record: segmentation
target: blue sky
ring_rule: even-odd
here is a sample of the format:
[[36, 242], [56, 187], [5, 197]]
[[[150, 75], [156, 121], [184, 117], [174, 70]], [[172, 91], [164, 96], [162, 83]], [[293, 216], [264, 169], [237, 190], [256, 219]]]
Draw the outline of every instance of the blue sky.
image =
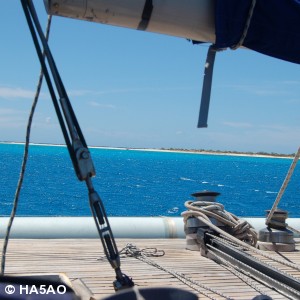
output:
[[[300, 95], [300, 69], [298, 65], [282, 61], [248, 50], [240, 49], [236, 51], [228, 50], [217, 54], [215, 66], [208, 124], [208, 129], [196, 129], [200, 101], [204, 66], [208, 45], [193, 45], [185, 39], [63, 18], [54, 16], [51, 29], [50, 46], [88, 145], [121, 147], [211, 149], [216, 150], [257, 151], [292, 153], [298, 149], [300, 142], [300, 124], [299, 117]], [[2, 12], [0, 30], [1, 42], [0, 73], [0, 141], [25, 141], [25, 128], [40, 68], [19, 0], [2, 1]], [[34, 119], [31, 142], [64, 143], [45, 83]], [[35, 1], [42, 25], [46, 25], [46, 14], [42, 1]]]

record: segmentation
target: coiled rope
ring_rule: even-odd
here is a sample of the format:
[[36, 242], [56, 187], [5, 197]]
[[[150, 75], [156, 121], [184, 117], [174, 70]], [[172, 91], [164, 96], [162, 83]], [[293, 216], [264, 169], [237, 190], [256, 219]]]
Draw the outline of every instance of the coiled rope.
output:
[[[16, 189], [13, 205], [7, 228], [2, 251], [1, 270], [0, 275], [4, 275], [5, 271], [6, 252], [7, 250], [10, 234], [11, 230], [18, 206], [20, 193], [26, 169], [27, 162], [28, 158], [29, 147], [31, 128], [33, 117], [39, 97], [43, 79], [43, 72], [41, 69], [39, 77], [36, 91], [32, 105], [27, 124], [26, 134], [26, 138], [22, 163], [21, 169], [18, 182]], [[46, 30], [45, 37], [48, 42], [49, 37], [52, 17], [48, 15]]]
[[[199, 201], [194, 202], [192, 201], [188, 201], [184, 204], [192, 211], [186, 211], [181, 214], [184, 218], [184, 222], [186, 223], [188, 218], [193, 217], [197, 218], [207, 226], [219, 234], [223, 236], [229, 240], [244, 248], [257, 254], [281, 264], [292, 268], [296, 270], [300, 271], [300, 265], [278, 258], [271, 254], [269, 254], [256, 248], [255, 247], [257, 240], [257, 234], [253, 227], [248, 223], [248, 225], [243, 227], [245, 228], [250, 227], [247, 230], [247, 234], [241, 234], [245, 237], [242, 239], [238, 239], [239, 234], [236, 236], [230, 234], [219, 227], [213, 224], [208, 217], [208, 215], [218, 218], [219, 222], [223, 219], [219, 215], [225, 213], [228, 218], [239, 218], [234, 215], [228, 212], [224, 211], [221, 213], [215, 214], [216, 211], [212, 212], [207, 209], [196, 207], [190, 203], [196, 203]], [[213, 206], [221, 207], [224, 205], [214, 202], [208, 202]], [[228, 219], [224, 222], [228, 223]], [[236, 227], [239, 228], [239, 226]]]
[[186, 223], [188, 218], [193, 217], [199, 218], [202, 221], [208, 226], [212, 227], [213, 224], [210, 218], [216, 219], [226, 227], [230, 229], [231, 236], [235, 237], [237, 239], [242, 241], [255, 247], [258, 239], [257, 233], [253, 227], [246, 221], [239, 218], [235, 215], [225, 210], [223, 205], [219, 203], [215, 202], [197, 201], [186, 201], [185, 206], [188, 210], [181, 214], [184, 218], [184, 222]]

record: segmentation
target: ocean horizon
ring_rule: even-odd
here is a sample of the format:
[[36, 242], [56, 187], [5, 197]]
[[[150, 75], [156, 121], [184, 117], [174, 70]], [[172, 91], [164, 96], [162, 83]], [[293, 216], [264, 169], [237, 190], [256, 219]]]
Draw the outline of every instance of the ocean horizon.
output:
[[[91, 149], [99, 149], [122, 150], [128, 150], [145, 151], [164, 152], [187, 153], [199, 154], [210, 155], [217, 155], [240, 156], [258, 157], [273, 158], [284, 158], [291, 159], [293, 156], [293, 154], [284, 154], [276, 153], [272, 152], [272, 153], [261, 152], [255, 153], [257, 152], [242, 152], [236, 151], [214, 150], [202, 150], [204, 149], [198, 150], [194, 149], [174, 148], [149, 148], [127, 147], [123, 147], [103, 146], [89, 145], [88, 148]], [[64, 144], [42, 143], [34, 142], [29, 144], [32, 146], [36, 146], [65, 147], [66, 149], [66, 145]], [[9, 141], [0, 141], [0, 144], [6, 144], [25, 145], [25, 142]]]
[[[184, 204], [185, 200], [193, 200], [192, 193], [203, 190], [209, 190], [222, 193], [216, 200], [224, 205], [226, 210], [240, 216], [249, 216], [264, 217], [266, 209], [271, 209], [292, 161], [285, 158], [223, 154], [201, 153], [156, 149], [137, 149], [91, 146], [90, 148], [97, 174], [93, 181], [95, 188], [102, 199], [109, 216], [179, 216], [185, 209]], [[62, 145], [40, 144], [31, 144], [29, 152], [28, 166], [20, 196], [20, 202], [17, 212], [18, 216], [89, 216], [88, 193], [84, 182], [78, 182], [66, 147]], [[20, 171], [24, 147], [23, 143], [0, 143], [0, 150], [2, 158], [0, 166], [1, 177], [0, 194], [0, 201], [1, 215], [6, 216], [10, 214], [15, 191]], [[300, 217], [300, 197], [298, 191], [300, 172], [297, 166], [289, 185], [280, 203], [279, 208], [289, 211], [289, 217]]]

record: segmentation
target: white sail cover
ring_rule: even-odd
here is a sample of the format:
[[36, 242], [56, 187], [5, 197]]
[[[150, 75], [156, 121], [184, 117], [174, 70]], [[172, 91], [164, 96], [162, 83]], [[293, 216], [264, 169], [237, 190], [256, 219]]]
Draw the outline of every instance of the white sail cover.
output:
[[222, 48], [235, 47], [240, 41], [242, 46], [276, 58], [300, 64], [300, 0], [294, 0], [206, 0], [191, 0], [187, 1], [177, 0], [44, 0], [46, 8], [49, 14], [57, 15], [107, 24], [126, 27], [182, 37], [199, 42], [208, 42], [215, 43], [216, 48]]

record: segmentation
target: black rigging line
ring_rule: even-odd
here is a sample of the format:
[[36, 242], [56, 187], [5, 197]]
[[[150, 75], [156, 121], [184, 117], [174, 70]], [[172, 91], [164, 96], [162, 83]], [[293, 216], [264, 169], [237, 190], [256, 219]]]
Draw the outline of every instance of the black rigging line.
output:
[[[80, 181], [85, 181], [88, 189], [90, 205], [97, 229], [107, 258], [116, 274], [116, 279], [113, 283], [116, 291], [134, 286], [133, 280], [121, 272], [120, 263], [120, 259], [118, 251], [102, 200], [94, 189], [91, 179], [91, 177], [95, 175], [95, 171], [91, 157], [76, 117], [63, 84], [50, 50], [40, 25], [32, 0], [21, 0], [22, 5], [24, 12], [33, 40], [37, 53], [50, 93], [69, 152], [77, 176]], [[52, 77], [52, 81], [41, 49], [40, 43], [42, 44]], [[53, 80], [59, 97], [59, 103], [53, 86], [52, 82]], [[39, 44], [38, 36], [40, 40]]]

